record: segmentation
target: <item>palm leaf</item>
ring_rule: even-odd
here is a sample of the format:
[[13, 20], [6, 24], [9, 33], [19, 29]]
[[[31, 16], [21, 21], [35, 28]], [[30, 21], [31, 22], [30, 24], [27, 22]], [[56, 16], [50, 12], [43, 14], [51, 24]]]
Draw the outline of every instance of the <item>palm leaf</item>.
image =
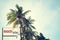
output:
[[14, 23], [13, 22], [17, 19], [15, 17], [14, 19], [10, 19], [8, 22], [8, 24]]
[[17, 12], [17, 10], [10, 9], [12, 13], [13, 12], [15, 15]]
[[15, 21], [17, 17], [16, 18], [16, 14], [12, 13], [8, 14], [7, 17], [8, 21], [9, 19], [8, 24], [10, 24]]
[[32, 10], [28, 10], [23, 13], [24, 16], [29, 12]]
[[33, 18], [32, 20], [30, 16], [28, 19], [30, 24], [32, 24], [35, 20]]
[[13, 18], [17, 17], [17, 15], [15, 13], [11, 12], [7, 14], [7, 20], [9, 20]]
[[32, 27], [30, 28], [36, 29], [34, 26], [30, 25]]
[[21, 6], [20, 8], [17, 4], [16, 7], [18, 10], [18, 11], [22, 12], [23, 10]]
[[15, 12], [15, 10], [11, 9], [9, 9], [13, 12]]
[[17, 21], [14, 21], [13, 28], [17, 27], [18, 23], [19, 25], [19, 20], [15, 20]]

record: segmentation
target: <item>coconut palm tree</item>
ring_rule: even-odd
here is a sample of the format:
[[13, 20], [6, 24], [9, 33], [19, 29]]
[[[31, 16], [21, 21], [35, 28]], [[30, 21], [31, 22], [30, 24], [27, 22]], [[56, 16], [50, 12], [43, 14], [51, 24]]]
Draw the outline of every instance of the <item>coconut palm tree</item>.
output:
[[37, 40], [48, 40], [50, 39], [46, 39], [41, 32], [40, 35], [37, 35]]
[[[26, 36], [25, 34], [26, 40], [31, 40], [29, 39], [33, 40], [33, 36], [36, 36], [33, 34], [35, 34], [33, 30], [32, 31], [32, 27], [33, 29], [37, 29], [32, 25], [34, 20], [33, 19], [32, 20], [30, 16], [27, 20], [26, 18], [23, 19], [24, 21], [26, 32], [25, 31]], [[27, 28], [27, 29], [26, 30], [26, 28]]]
[[16, 25], [20, 25], [20, 37], [21, 39], [19, 40], [24, 40], [21, 38], [25, 36], [25, 33], [27, 35], [26, 31], [27, 33], [29, 29], [31, 32], [32, 29], [30, 28], [34, 28], [35, 30], [35, 27], [31, 25], [31, 24], [33, 20], [30, 20], [30, 18], [28, 19], [26, 19], [25, 15], [29, 12], [31, 11], [29, 10], [28, 10], [24, 12], [22, 7], [19, 7], [17, 4], [16, 6], [17, 10], [9, 9], [12, 11], [8, 13], [7, 16], [8, 24], [12, 24], [13, 22], [13, 26], [14, 28], [18, 26]]

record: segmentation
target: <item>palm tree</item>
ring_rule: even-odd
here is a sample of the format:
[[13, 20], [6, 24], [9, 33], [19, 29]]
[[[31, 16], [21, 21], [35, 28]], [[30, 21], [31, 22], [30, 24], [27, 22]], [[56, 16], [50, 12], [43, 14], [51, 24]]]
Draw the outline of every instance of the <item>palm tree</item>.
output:
[[46, 39], [41, 32], [40, 35], [37, 35], [37, 40], [48, 40], [50, 39]]
[[[25, 15], [29, 12], [31, 11], [29, 10], [28, 10], [24, 12], [23, 13], [23, 8], [18, 6], [17, 4], [16, 6], [17, 10], [9, 9], [12, 11], [8, 13], [7, 16], [8, 24], [12, 24], [13, 22], [13, 26], [14, 28], [18, 26], [16, 25], [20, 25], [20, 37], [21, 39], [19, 40], [23, 40], [22, 39], [25, 35], [26, 34], [27, 35], [26, 31], [27, 32], [29, 31], [27, 30], [32, 31], [31, 27], [32, 28], [36, 29], [35, 28], [35, 27], [31, 25], [31, 24], [33, 20], [30, 20], [30, 18], [28, 19], [25, 18]], [[23, 31], [23, 29], [24, 29], [24, 30]]]
[[[26, 32], [25, 31], [26, 36], [25, 34], [26, 40], [31, 40], [29, 39], [33, 40], [33, 36], [36, 36], [33, 34], [35, 34], [33, 30], [32, 31], [32, 27], [33, 29], [37, 29], [32, 25], [34, 20], [33, 19], [32, 20], [30, 16], [27, 20], [26, 18], [23, 19], [24, 21]], [[27, 29], [26, 30], [26, 28], [27, 28]]]

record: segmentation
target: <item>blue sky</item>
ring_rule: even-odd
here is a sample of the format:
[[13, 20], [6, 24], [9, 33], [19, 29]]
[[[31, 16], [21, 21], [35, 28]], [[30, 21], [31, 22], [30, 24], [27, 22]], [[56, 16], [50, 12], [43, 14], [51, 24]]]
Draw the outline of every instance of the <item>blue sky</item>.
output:
[[[28, 16], [31, 16], [32, 18], [36, 20], [34, 23], [34, 26], [37, 28], [36, 31], [41, 32], [48, 38], [50, 38], [51, 40], [60, 40], [59, 36], [60, 37], [60, 0], [0, 0], [0, 29], [3, 27], [6, 27], [6, 24], [7, 24], [6, 15], [9, 12], [9, 9], [13, 8], [12, 9], [15, 9], [15, 5], [18, 4], [19, 6], [22, 6], [24, 8], [24, 10], [31, 10], [31, 12], [28, 14]], [[0, 38], [0, 40], [3, 40]], [[0, 30], [0, 32], [2, 31]], [[1, 33], [0, 34], [1, 35]], [[1, 36], [0, 36], [1, 37]]]

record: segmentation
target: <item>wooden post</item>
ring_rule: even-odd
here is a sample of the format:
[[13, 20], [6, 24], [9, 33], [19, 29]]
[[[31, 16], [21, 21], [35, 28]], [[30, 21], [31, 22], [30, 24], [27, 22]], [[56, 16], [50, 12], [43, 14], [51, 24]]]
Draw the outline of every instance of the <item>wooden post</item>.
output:
[[2, 29], [2, 40], [3, 40], [3, 27]]

